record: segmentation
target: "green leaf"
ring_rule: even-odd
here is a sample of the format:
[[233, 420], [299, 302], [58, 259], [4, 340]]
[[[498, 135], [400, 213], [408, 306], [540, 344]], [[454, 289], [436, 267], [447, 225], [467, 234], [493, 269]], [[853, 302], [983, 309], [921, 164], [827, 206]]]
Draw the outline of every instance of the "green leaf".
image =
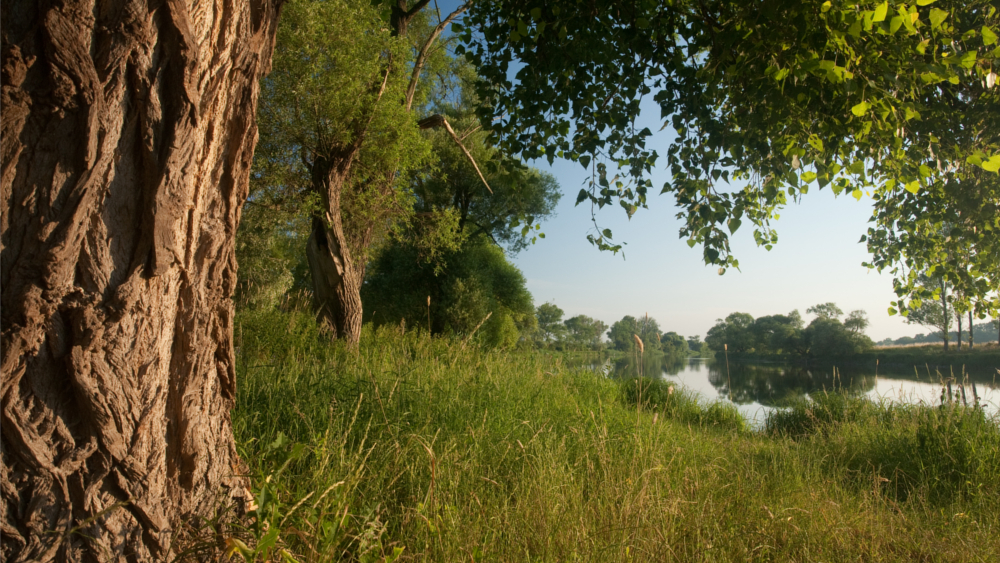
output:
[[578, 194], [576, 201], [576, 205], [578, 205], [584, 201], [589, 198], [589, 194], [586, 189], [581, 189], [579, 193]]
[[970, 69], [974, 67], [977, 60], [977, 56], [975, 51], [969, 51], [964, 54], [960, 59], [960, 65], [966, 69]]
[[984, 45], [992, 45], [997, 42], [998, 38], [997, 34], [988, 27], [983, 25], [981, 32]]
[[872, 21], [875, 22], [881, 22], [885, 20], [888, 10], [888, 3], [889, 2], [885, 1], [875, 9], [874, 14]]
[[903, 18], [899, 16], [894, 16], [890, 21], [890, 31], [889, 29], [890, 34], [895, 34], [898, 30], [903, 24]]
[[947, 11], [936, 8], [931, 9], [929, 17], [930, 19], [932, 29], [938, 28], [945, 20], [949, 14]]
[[832, 4], [830, 0], [826, 0], [821, 6], [821, 12], [824, 13], [828, 12], [831, 8]]
[[913, 194], [918, 194], [920, 187], [918, 179], [913, 181], [905, 184], [904, 188], [909, 192]]
[[255, 551], [255, 553], [260, 554], [264, 553], [276, 545], [279, 533], [279, 526], [271, 526], [267, 533], [258, 541]]
[[987, 161], [982, 164], [982, 168], [987, 171], [992, 172], [1000, 172], [1000, 154], [996, 154], [988, 159]]
[[895, 308], [891, 307], [889, 307], [888, 310], [888, 314], [891, 316], [895, 316], [898, 312]]
[[538, 21], [541, 17], [541, 9], [537, 7], [530, 10], [530, 14], [531, 18], [535, 21]]
[[728, 221], [728, 227], [731, 233], [735, 233], [740, 226], [742, 222], [738, 219], [734, 218]]
[[685, 242], [687, 242], [688, 246], [692, 248], [697, 244], [696, 240], [692, 239], [689, 239]]
[[868, 102], [862, 102], [853, 106], [851, 110], [854, 115], [859, 117], [865, 114], [871, 106]]
[[578, 159], [582, 166], [586, 169], [589, 167], [591, 161], [591, 157], [587, 155], [582, 155]]
[[937, 0], [917, 0], [917, 2], [916, 2], [918, 6], [926, 6], [931, 4], [935, 2]]
[[817, 177], [816, 172], [808, 171], [801, 174], [801, 181], [808, 183], [814, 181]]
[[860, 189], [856, 189], [852, 191], [851, 195], [859, 202], [863, 195], [863, 193]]

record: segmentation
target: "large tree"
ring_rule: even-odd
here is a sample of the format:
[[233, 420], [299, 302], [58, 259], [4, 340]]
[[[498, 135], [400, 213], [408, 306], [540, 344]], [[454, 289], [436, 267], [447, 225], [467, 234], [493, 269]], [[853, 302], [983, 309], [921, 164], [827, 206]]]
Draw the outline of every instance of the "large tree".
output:
[[[815, 1], [660, 0], [626, 3], [599, 0], [583, 6], [569, 1], [512, 0], [475, 5], [463, 36], [481, 75], [482, 118], [505, 149], [528, 158], [570, 158], [592, 171], [593, 182], [577, 198], [596, 207], [618, 204], [630, 215], [644, 205], [653, 186], [648, 176], [661, 155], [647, 146], [652, 130], [635, 124], [642, 104], [650, 98], [659, 107], [663, 125], [676, 134], [667, 140], [666, 161], [671, 177], [659, 192], [674, 195], [684, 224], [680, 234], [690, 245], [703, 244], [705, 261], [724, 269], [739, 265], [730, 252], [729, 238], [745, 221], [753, 225], [756, 243], [770, 248], [778, 239], [770, 224], [782, 206], [817, 186], [860, 198], [868, 191], [877, 209], [866, 237], [875, 268], [893, 270], [901, 309], [917, 283], [914, 274], [936, 263], [962, 294], [976, 300], [982, 314], [992, 314], [1000, 303], [993, 292], [1000, 284], [1000, 239], [995, 233], [1000, 227], [1000, 95], [996, 70], [1000, 16], [993, 1]], [[946, 249], [957, 244], [973, 247], [971, 266], [947, 259]], [[600, 229], [589, 238], [602, 249], [619, 249], [609, 230]], [[946, 220], [961, 226], [950, 238], [937, 236], [934, 226]]]
[[260, 77], [268, 70], [278, 15], [279, 0], [197, 3], [124, 0], [4, 2], [2, 10], [2, 199], [2, 414], [2, 558], [6, 561], [169, 561], [173, 534], [184, 517], [209, 514], [223, 492], [243, 492], [229, 414], [236, 390], [232, 338], [233, 306], [230, 299], [236, 279], [234, 240], [256, 139], [255, 115]]
[[389, 2], [389, 24], [385, 23], [376, 3], [358, 0], [291, 0], [285, 9], [275, 56], [275, 70], [263, 86], [261, 125], [265, 133], [259, 167], [262, 190], [304, 191], [313, 197], [304, 209], [312, 219], [306, 251], [318, 316], [335, 336], [356, 344], [361, 333], [362, 311], [360, 292], [372, 248], [396, 221], [411, 210], [403, 184], [409, 170], [426, 162], [430, 148], [418, 129], [442, 127], [458, 139], [445, 118], [438, 116], [420, 121], [422, 88], [430, 63], [442, 53], [434, 47], [448, 23], [466, 11], [464, 4], [436, 24], [427, 18], [427, 0]]

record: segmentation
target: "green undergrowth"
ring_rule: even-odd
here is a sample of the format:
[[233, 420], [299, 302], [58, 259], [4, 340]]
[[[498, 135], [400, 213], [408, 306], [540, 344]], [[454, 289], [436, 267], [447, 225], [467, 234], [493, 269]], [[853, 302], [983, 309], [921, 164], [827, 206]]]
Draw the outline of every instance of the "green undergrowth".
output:
[[770, 418], [764, 429], [751, 430], [732, 407], [703, 403], [660, 380], [610, 380], [533, 351], [496, 352], [398, 329], [365, 330], [357, 349], [324, 343], [308, 314], [242, 311], [236, 320], [239, 388], [233, 422], [240, 454], [249, 467], [257, 505], [247, 529], [230, 528], [218, 542], [248, 559], [315, 561], [533, 561], [996, 561], [1000, 556], [1000, 438], [996, 424], [971, 410], [891, 407], [830, 395]]

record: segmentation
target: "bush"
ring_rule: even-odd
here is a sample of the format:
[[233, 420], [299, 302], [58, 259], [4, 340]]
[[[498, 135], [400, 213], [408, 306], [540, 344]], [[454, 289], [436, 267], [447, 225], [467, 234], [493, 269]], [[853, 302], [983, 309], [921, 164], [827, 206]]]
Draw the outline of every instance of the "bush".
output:
[[459, 251], [445, 254], [437, 266], [422, 261], [416, 248], [400, 242], [391, 243], [370, 266], [362, 292], [366, 320], [378, 326], [388, 325], [399, 326], [404, 319], [408, 325], [426, 327], [428, 322], [428, 296], [430, 300], [431, 331], [436, 334], [469, 335], [492, 313], [480, 329], [486, 332], [479, 340], [489, 346], [510, 347], [523, 334], [530, 333], [536, 324], [531, 294], [526, 289], [523, 274], [509, 262], [501, 249], [481, 237], [467, 242]]

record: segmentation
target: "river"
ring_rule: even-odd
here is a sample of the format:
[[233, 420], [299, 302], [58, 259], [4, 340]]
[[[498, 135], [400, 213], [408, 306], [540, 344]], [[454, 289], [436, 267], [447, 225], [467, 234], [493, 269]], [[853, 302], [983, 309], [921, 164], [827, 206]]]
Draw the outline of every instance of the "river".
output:
[[[974, 388], [980, 404], [991, 415], [1000, 416], [1000, 376], [995, 368], [981, 367], [951, 369], [920, 368], [880, 367], [863, 368], [853, 367], [838, 368], [834, 366], [810, 367], [771, 363], [732, 363], [727, 367], [725, 363], [709, 358], [695, 358], [669, 361], [662, 356], [643, 361], [643, 375], [648, 377], [659, 376], [695, 393], [705, 402], [720, 401], [734, 403], [743, 416], [755, 426], [761, 425], [772, 410], [788, 406], [794, 401], [837, 389], [855, 396], [864, 396], [874, 401], [900, 402], [916, 404], [938, 405], [947, 394], [947, 380], [952, 379], [953, 400], [962, 401], [961, 393], [964, 386], [966, 403], [975, 403]], [[636, 377], [638, 363], [631, 357], [583, 360], [579, 363], [613, 378]]]

